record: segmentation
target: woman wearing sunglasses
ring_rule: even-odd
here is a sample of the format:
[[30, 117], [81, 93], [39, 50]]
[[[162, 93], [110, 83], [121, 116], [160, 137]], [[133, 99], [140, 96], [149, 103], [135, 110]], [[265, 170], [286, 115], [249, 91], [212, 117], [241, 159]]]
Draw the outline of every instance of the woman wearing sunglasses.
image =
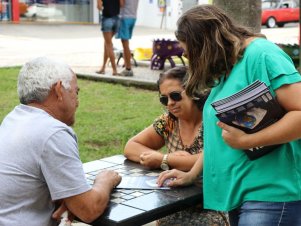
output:
[[[203, 140], [202, 127], [202, 111], [204, 103], [207, 98], [207, 94], [199, 95], [193, 100], [186, 95], [184, 88], [187, 77], [187, 71], [186, 67], [175, 67], [161, 74], [158, 81], [159, 97], [160, 102], [166, 107], [167, 112], [156, 119], [154, 123], [135, 136], [130, 139], [125, 146], [124, 153], [127, 158], [150, 168], [156, 169], [159, 168], [166, 170], [173, 168], [179, 169], [185, 171], [189, 171], [196, 161], [199, 155], [202, 155]], [[221, 213], [210, 211], [205, 211], [200, 207], [193, 207], [193, 208], [171, 215], [162, 219], [158, 220], [158, 225], [162, 226], [167, 225], [225, 225], [226, 217]], [[159, 150], [166, 145], [167, 153], [165, 154]]]

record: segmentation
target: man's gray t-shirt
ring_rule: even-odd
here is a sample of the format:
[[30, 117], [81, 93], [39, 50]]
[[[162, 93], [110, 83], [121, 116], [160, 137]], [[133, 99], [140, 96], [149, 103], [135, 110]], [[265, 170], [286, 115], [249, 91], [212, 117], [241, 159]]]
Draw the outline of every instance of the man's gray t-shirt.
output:
[[139, 0], [126, 0], [123, 8], [120, 9], [120, 14], [121, 18], [136, 18], [137, 16], [137, 12], [138, 4]]
[[22, 225], [39, 226], [49, 226], [56, 225], [55, 221], [50, 218], [54, 210], [54, 202], [52, 201], [84, 193], [92, 188], [86, 181], [81, 161], [79, 157], [76, 135], [70, 127], [54, 118], [44, 111], [37, 108], [24, 105], [19, 105], [10, 113], [4, 119], [0, 127], [0, 225], [18, 226]]

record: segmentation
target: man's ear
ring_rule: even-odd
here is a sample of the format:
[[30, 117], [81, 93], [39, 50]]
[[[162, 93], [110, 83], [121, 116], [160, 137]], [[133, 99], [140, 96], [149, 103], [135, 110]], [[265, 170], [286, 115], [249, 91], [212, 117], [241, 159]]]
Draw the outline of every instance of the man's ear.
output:
[[62, 83], [63, 82], [59, 81], [54, 85], [54, 92], [56, 96], [59, 101], [62, 101], [63, 97], [62, 92], [62, 87], [63, 89]]

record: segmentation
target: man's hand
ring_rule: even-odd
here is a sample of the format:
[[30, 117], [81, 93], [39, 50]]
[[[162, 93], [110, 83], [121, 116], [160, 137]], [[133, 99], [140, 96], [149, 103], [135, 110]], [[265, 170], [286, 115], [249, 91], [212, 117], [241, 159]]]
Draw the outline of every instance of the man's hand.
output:
[[98, 182], [103, 183], [111, 183], [111, 187], [112, 189], [116, 187], [120, 182], [121, 180], [121, 176], [116, 172], [112, 170], [105, 170], [101, 172], [96, 176], [95, 181], [94, 183]]
[[52, 215], [52, 219], [53, 217], [56, 221], [60, 222], [62, 218], [62, 216], [66, 211], [68, 214], [68, 219], [70, 223], [73, 221], [74, 217], [74, 215], [69, 211], [68, 210], [63, 201], [58, 208], [59, 209], [56, 209]]

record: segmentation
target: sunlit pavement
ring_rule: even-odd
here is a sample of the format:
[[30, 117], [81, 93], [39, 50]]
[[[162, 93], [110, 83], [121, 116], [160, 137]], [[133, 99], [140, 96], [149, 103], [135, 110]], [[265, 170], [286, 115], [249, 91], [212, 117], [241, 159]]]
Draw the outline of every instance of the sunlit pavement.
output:
[[[111, 74], [112, 72], [110, 66], [106, 71], [106, 75], [102, 76], [95, 73], [99, 68], [102, 63], [103, 49], [103, 38], [98, 25], [86, 25], [46, 24], [5, 24], [0, 24], [0, 67], [20, 66], [29, 60], [39, 56], [45, 56], [64, 61], [71, 66], [74, 71], [79, 75], [92, 76], [106, 78], [112, 77]], [[153, 39], [175, 39], [173, 30], [169, 30], [154, 28], [140, 27], [135, 27], [133, 37], [130, 43], [131, 49], [140, 48], [152, 48]], [[298, 24], [289, 24], [281, 28], [268, 29], [263, 27], [261, 32], [266, 35], [268, 39], [276, 43], [291, 44], [298, 44], [299, 31]], [[158, 78], [160, 71], [150, 70], [150, 67], [140, 67], [134, 68], [134, 77], [129, 79], [141, 80], [154, 83]], [[115, 48], [122, 49], [120, 40], [114, 38], [113, 43]], [[166, 68], [171, 65], [166, 61]], [[117, 70], [122, 71], [121, 67]]]
[[[40, 24], [36, 25], [30, 24], [0, 24], [0, 67], [22, 65], [27, 61], [38, 56], [46, 56], [61, 59], [73, 67], [87, 67], [98, 68], [101, 64], [103, 49], [103, 38], [98, 25], [46, 25]], [[160, 38], [174, 39], [174, 35], [172, 30], [164, 30], [157, 28], [136, 27], [131, 42], [131, 49], [139, 48], [152, 48], [152, 40]], [[298, 26], [285, 26], [284, 28], [262, 29], [262, 33], [266, 35], [269, 40], [278, 43], [291, 44], [298, 43], [298, 39], [299, 31]], [[121, 49], [121, 43], [119, 39], [114, 39], [114, 47]]]

